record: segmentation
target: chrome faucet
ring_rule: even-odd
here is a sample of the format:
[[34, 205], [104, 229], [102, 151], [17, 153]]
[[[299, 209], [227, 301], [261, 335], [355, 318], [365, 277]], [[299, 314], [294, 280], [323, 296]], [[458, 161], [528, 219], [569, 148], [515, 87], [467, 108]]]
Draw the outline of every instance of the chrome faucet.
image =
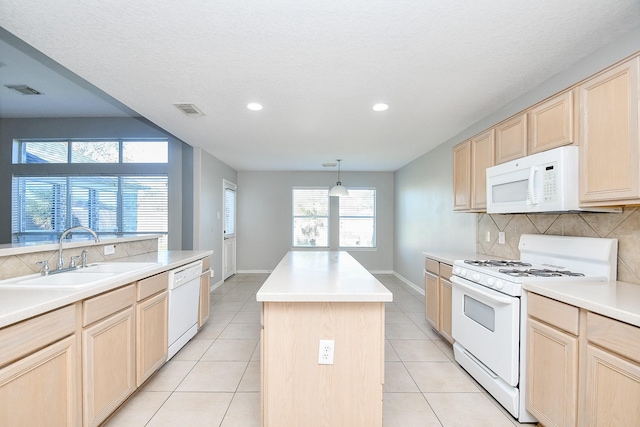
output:
[[76, 231], [81, 231], [79, 230], [85, 231], [91, 234], [94, 238], [96, 243], [100, 242], [98, 236], [95, 231], [87, 227], [81, 226], [75, 226], [65, 230], [60, 236], [59, 241], [59, 247], [57, 269], [61, 271], [64, 267], [64, 261], [62, 253], [64, 247], [62, 246], [64, 238], [70, 233]]

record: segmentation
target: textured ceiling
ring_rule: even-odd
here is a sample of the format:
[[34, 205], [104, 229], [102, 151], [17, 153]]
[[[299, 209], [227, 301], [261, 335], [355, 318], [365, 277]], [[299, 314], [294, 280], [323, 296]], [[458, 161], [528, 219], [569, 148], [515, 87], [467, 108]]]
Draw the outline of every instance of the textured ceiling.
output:
[[[326, 0], [322, 2], [275, 0], [182, 0], [90, 1], [0, 0], [0, 26], [133, 110], [193, 146], [202, 147], [236, 170], [321, 170], [323, 162], [343, 158], [342, 170], [394, 171], [584, 57], [640, 25], [640, 3], [636, 0], [545, 0], [529, 1], [495, 0], [402, 1]], [[195, 103], [206, 115], [191, 119], [174, 107], [173, 103]], [[370, 109], [375, 102], [388, 102], [389, 110], [377, 113]], [[265, 109], [256, 113], [245, 108], [248, 102], [261, 102]]]

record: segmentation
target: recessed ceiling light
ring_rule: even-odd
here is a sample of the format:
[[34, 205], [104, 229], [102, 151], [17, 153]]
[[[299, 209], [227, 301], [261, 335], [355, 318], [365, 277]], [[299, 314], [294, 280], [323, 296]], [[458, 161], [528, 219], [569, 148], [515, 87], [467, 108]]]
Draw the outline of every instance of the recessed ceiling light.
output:
[[261, 104], [257, 103], [249, 103], [248, 105], [247, 103], [247, 108], [253, 111], [258, 111], [263, 109], [263, 107]]
[[386, 104], [382, 103], [378, 103], [373, 106], [373, 110], [376, 111], [384, 111], [388, 109], [390, 107]]

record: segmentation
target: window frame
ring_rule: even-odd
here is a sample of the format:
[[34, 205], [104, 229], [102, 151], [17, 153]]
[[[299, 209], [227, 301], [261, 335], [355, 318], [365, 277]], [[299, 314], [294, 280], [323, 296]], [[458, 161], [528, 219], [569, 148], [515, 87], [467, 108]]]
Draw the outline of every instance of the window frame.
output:
[[[35, 138], [13, 139], [12, 166], [12, 204], [13, 202], [13, 182], [16, 177], [58, 177], [67, 179], [75, 177], [90, 176], [118, 177], [118, 183], [127, 178], [160, 176], [165, 177], [167, 186], [166, 225], [166, 232], [135, 231], [127, 231], [123, 230], [125, 220], [122, 215], [126, 215], [126, 208], [117, 219], [117, 232], [113, 233], [106, 232], [98, 233], [105, 235], [124, 235], [139, 234], [162, 235], [159, 241], [159, 247], [165, 249], [168, 245], [168, 238], [170, 219], [170, 166], [169, 168], [171, 151], [169, 138], [163, 137], [156, 137], [152, 138]], [[90, 142], [119, 141], [119, 163], [71, 163], [72, 150], [70, 141]], [[35, 142], [58, 142], [67, 142], [67, 163], [21, 163], [23, 147], [22, 143]], [[122, 161], [122, 142], [146, 142], [166, 142], [167, 154], [167, 163], [127, 163]], [[21, 239], [16, 235], [33, 234], [37, 233], [24, 232], [22, 227], [17, 234], [14, 227], [14, 206], [11, 205], [11, 238], [13, 242]], [[59, 235], [63, 230], [47, 230], [46, 234], [54, 233]], [[117, 198], [122, 198], [124, 194], [119, 194]], [[24, 211], [24, 206], [17, 209]], [[119, 193], [122, 185], [119, 185]]]
[[[377, 189], [374, 187], [348, 187], [347, 189], [350, 193], [350, 195], [338, 197], [339, 200], [338, 205], [338, 231], [337, 235], [338, 241], [338, 248], [341, 250], [377, 250]], [[351, 219], [370, 218], [373, 223], [372, 242], [372, 246], [350, 246], [342, 245], [341, 238], [341, 224], [343, 218]], [[351, 197], [351, 191], [361, 191], [359, 190], [369, 191], [373, 191], [373, 216], [365, 215], [340, 215], [340, 203], [344, 197]]]
[[[296, 250], [303, 249], [326, 249], [330, 248], [331, 242], [331, 214], [331, 205], [328, 186], [293, 186], [291, 192], [291, 247]], [[296, 244], [296, 219], [305, 219], [303, 218], [326, 219], [326, 245], [316, 245], [312, 243], [305, 245]], [[326, 192], [326, 203], [327, 215], [296, 215], [295, 196], [296, 190], [317, 190]]]

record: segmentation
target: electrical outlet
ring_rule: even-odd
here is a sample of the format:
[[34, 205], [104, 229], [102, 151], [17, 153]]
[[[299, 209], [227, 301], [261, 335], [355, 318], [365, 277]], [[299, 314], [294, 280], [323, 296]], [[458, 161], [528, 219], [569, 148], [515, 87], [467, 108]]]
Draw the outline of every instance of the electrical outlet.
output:
[[319, 345], [318, 364], [323, 364], [332, 365], [334, 362], [334, 340], [320, 340]]
[[501, 244], [505, 244], [505, 232], [499, 232], [498, 235], [498, 243]]
[[110, 255], [115, 254], [115, 245], [105, 245], [103, 251], [104, 255]]
[[485, 240], [486, 242], [490, 242], [491, 240], [491, 233], [490, 231], [486, 231]]

